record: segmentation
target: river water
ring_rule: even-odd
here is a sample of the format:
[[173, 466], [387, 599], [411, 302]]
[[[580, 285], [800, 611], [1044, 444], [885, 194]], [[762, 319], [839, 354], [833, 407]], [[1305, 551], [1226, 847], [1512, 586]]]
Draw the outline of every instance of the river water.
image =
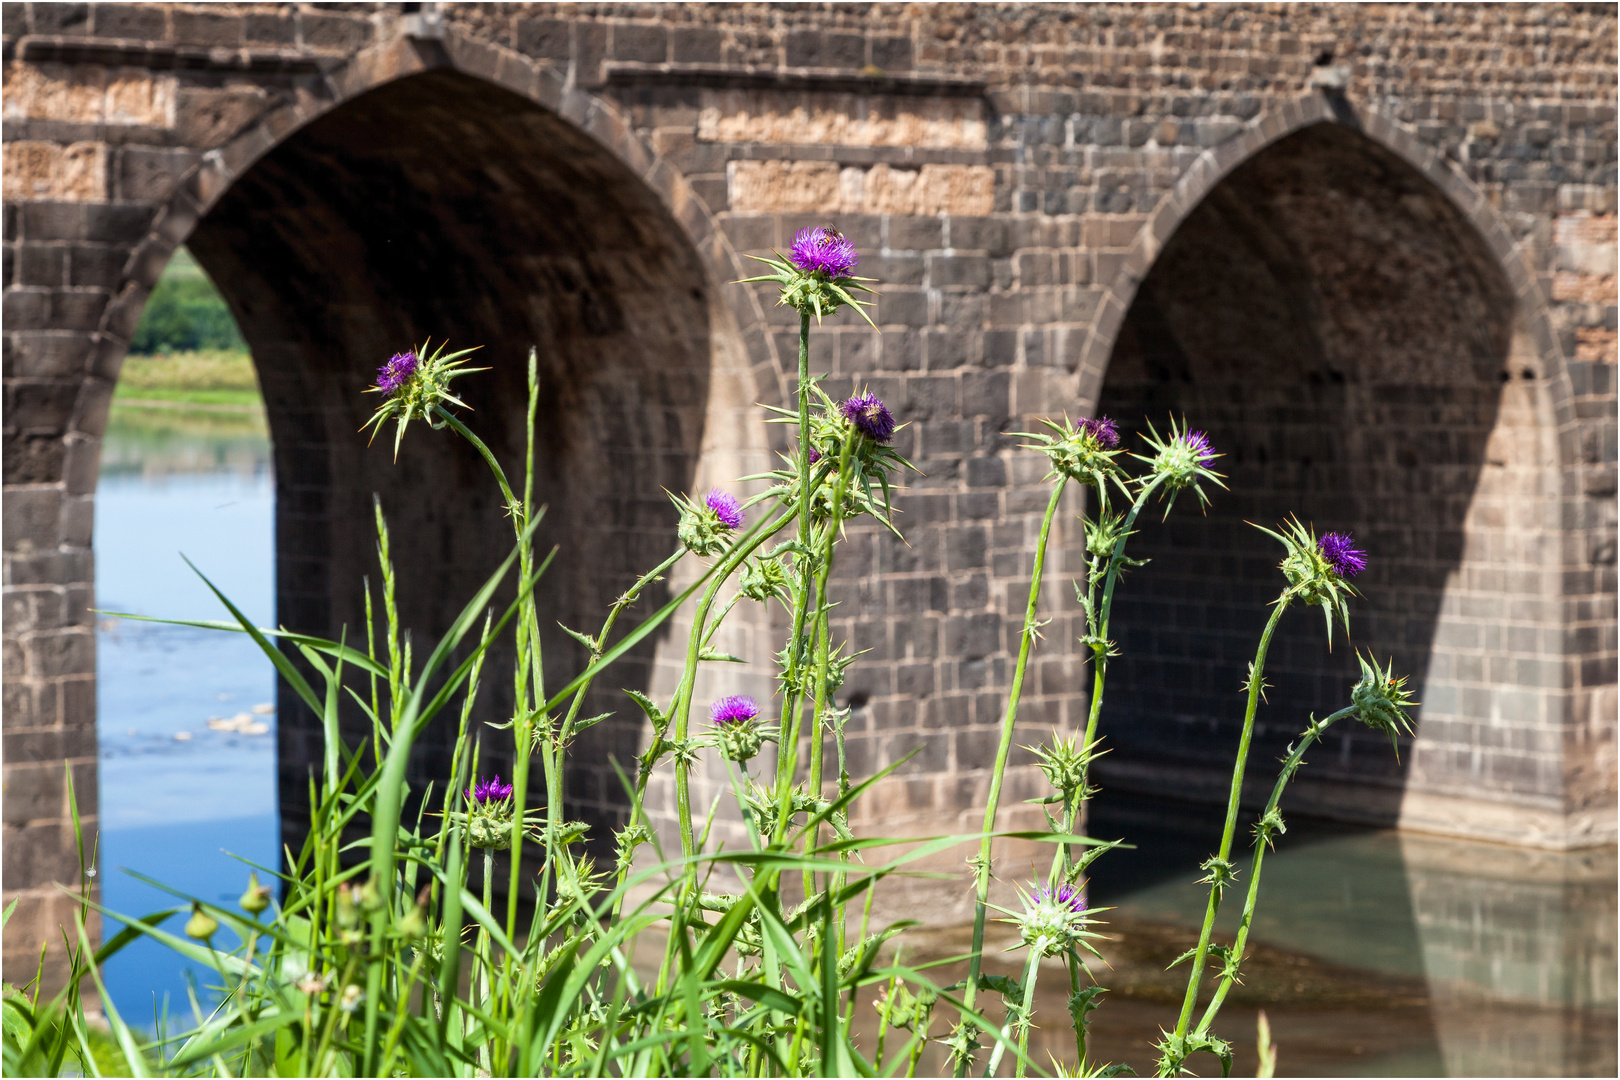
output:
[[[1253, 1075], [1256, 1017], [1265, 1009], [1279, 1050], [1278, 1075], [1614, 1075], [1616, 1071], [1616, 869], [1614, 848], [1558, 854], [1292, 820], [1267, 868], [1244, 984], [1231, 997], [1215, 1029], [1237, 1045], [1236, 1073]], [[277, 865], [274, 670], [245, 636], [102, 617], [98, 634], [101, 848], [104, 900], [113, 909], [138, 915], [176, 903], [170, 895], [123, 872], [127, 867], [190, 895], [232, 903], [246, 885], [247, 864]], [[100, 609], [159, 617], [220, 619], [228, 616], [181, 553], [261, 626], [273, 622], [273, 486], [263, 421], [225, 414], [119, 407], [110, 424], [98, 497], [95, 542]], [[1095, 865], [1091, 902], [1109, 908], [1097, 981], [1110, 988], [1091, 1028], [1094, 1059], [1119, 1061], [1150, 1075], [1159, 1027], [1173, 1024], [1185, 976], [1164, 967], [1194, 940], [1205, 900], [1193, 869], [1214, 847], [1219, 823], [1211, 810], [1105, 793], [1094, 808], [1093, 835], [1125, 837], [1138, 846], [1112, 852]], [[107, 984], [125, 1018], [139, 1022], [163, 1007], [187, 1013], [187, 967], [158, 946], [132, 945], [106, 966]], [[910, 959], [961, 954], [968, 938], [961, 927], [908, 934]], [[1034, 1036], [1037, 1060], [1073, 1058], [1072, 1036], [1056, 1025]], [[1042, 977], [1040, 1011], [1050, 1017], [1066, 1014], [1060, 971]], [[1239, 903], [1232, 902], [1221, 924], [1229, 934]], [[1208, 1059], [1191, 1066], [1212, 1075], [1219, 1067]], [[191, 969], [205, 1000], [208, 976]]]
[[[248, 884], [248, 862], [274, 868], [279, 840], [275, 767], [274, 669], [246, 635], [155, 624], [102, 614], [97, 632], [101, 879], [104, 903], [114, 911], [140, 916], [181, 902], [130, 874], [131, 870], [191, 896], [232, 904]], [[260, 417], [249, 414], [117, 406], [109, 420], [94, 530], [99, 610], [162, 618], [218, 620], [231, 617], [198, 575], [199, 570], [259, 625], [273, 624], [273, 486], [267, 437]], [[188, 974], [206, 1004], [211, 972], [182, 962], [171, 952], [143, 938], [112, 959], [104, 971], [109, 990], [125, 1019], [148, 1025], [161, 1010], [189, 1015]], [[185, 914], [167, 923], [177, 933]]]

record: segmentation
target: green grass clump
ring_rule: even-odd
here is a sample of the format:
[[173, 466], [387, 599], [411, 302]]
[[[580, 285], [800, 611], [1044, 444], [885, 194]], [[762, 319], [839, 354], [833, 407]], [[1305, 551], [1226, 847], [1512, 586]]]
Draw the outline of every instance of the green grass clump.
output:
[[135, 402], [206, 406], [261, 411], [263, 404], [251, 358], [248, 352], [238, 349], [206, 349], [148, 355], [132, 355], [126, 359], [114, 396], [115, 405], [127, 405]]

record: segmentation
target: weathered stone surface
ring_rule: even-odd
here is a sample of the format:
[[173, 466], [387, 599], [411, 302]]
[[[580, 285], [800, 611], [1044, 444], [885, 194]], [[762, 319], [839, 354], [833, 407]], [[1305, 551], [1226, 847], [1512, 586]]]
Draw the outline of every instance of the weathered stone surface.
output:
[[[1615, 15], [1583, 5], [965, 5], [848, 7], [449, 5], [442, 47], [407, 40], [421, 21], [393, 6], [6, 4], [4, 90], [6, 891], [24, 901], [5, 945], [10, 964], [60, 915], [62, 800], [26, 779], [37, 766], [91, 768], [93, 748], [67, 738], [93, 720], [93, 653], [79, 607], [92, 586], [86, 494], [124, 339], [167, 251], [188, 241], [238, 307], [260, 368], [277, 444], [279, 620], [317, 633], [357, 624], [371, 490], [391, 507], [403, 557], [429, 569], [403, 591], [410, 623], [429, 636], [506, 541], [473, 459], [413, 435], [397, 467], [355, 441], [361, 388], [378, 357], [429, 334], [485, 344], [496, 368], [471, 391], [501, 455], [520, 445], [518, 364], [536, 340], [564, 394], [547, 448], [559, 559], [591, 558], [549, 602], [573, 626], [673, 543], [662, 486], [690, 492], [771, 466], [754, 405], [792, 392], [796, 321], [768, 295], [728, 284], [802, 227], [832, 220], [855, 241], [880, 288], [877, 335], [849, 316], [829, 320], [811, 346], [831, 394], [870, 386], [907, 422], [897, 441], [923, 471], [900, 496], [908, 545], [856, 528], [839, 568], [835, 633], [870, 648], [846, 682], [851, 758], [864, 772], [921, 751], [862, 811], [888, 833], [977, 829], [1044, 498], [1042, 464], [1009, 438], [1041, 415], [1116, 410], [1127, 424], [1175, 410], [1216, 436], [1231, 483], [1204, 518], [1181, 506], [1140, 538], [1156, 561], [1126, 582], [1123, 659], [1109, 707], [1152, 706], [1128, 738], [1113, 712], [1115, 782], [1198, 797], [1230, 750], [1232, 699], [1273, 575], [1274, 554], [1241, 523], [1297, 512], [1361, 536], [1374, 556], [1354, 643], [1395, 655], [1423, 685], [1423, 725], [1398, 769], [1377, 740], [1354, 734], [1313, 765], [1317, 811], [1556, 847], [1613, 839], [1615, 776]], [[1052, 614], [1022, 706], [1030, 740], [1083, 721], [1088, 683], [1066, 579], [1079, 571], [1082, 540], [1067, 511], [1051, 549]], [[1280, 646], [1264, 743], [1343, 696], [1348, 651], [1325, 660], [1303, 621], [1296, 644]], [[607, 754], [628, 760], [640, 733], [628, 712], [606, 725], [568, 784], [573, 806], [606, 830], [620, 805]], [[770, 615], [739, 612], [727, 649], [752, 663], [705, 678], [699, 694], [769, 693]], [[281, 752], [292, 831], [318, 729], [284, 700]], [[667, 688], [679, 658], [658, 644], [623, 669], [622, 682]], [[1333, 47], [1346, 82], [1340, 97], [1314, 90], [1312, 58]], [[1039, 797], [1038, 776], [1020, 756], [1008, 780], [1009, 800]], [[566, 639], [547, 651], [560, 677], [575, 659]], [[427, 745], [417, 779], [443, 772]]]

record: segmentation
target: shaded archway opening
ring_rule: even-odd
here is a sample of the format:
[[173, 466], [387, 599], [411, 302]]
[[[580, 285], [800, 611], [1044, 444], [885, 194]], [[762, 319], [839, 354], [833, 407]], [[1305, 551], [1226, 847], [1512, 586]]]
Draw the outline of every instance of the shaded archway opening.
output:
[[[1126, 578], [1114, 609], [1123, 655], [1112, 664], [1103, 727], [1113, 752], [1098, 766], [1114, 785], [1198, 799], [1223, 799], [1242, 719], [1242, 683], [1269, 608], [1281, 588], [1280, 546], [1245, 522], [1274, 526], [1293, 514], [1322, 532], [1351, 530], [1370, 557], [1352, 619], [1352, 641], [1337, 632], [1331, 655], [1318, 609], [1286, 614], [1267, 661], [1267, 699], [1259, 714], [1249, 773], [1254, 788], [1269, 788], [1279, 756], [1308, 720], [1348, 703], [1357, 647], [1389, 660], [1424, 686], [1447, 581], [1464, 554], [1465, 521], [1506, 380], [1536, 375], [1509, 369], [1515, 304], [1509, 284], [1477, 233], [1437, 188], [1388, 150], [1343, 125], [1319, 124], [1280, 140], [1235, 170], [1182, 223], [1140, 285], [1113, 351], [1098, 410], [1138, 430], [1146, 416], [1162, 430], [1171, 413], [1211, 435], [1230, 490], [1214, 491], [1207, 515], [1186, 504], [1143, 529], [1132, 554], [1152, 561]], [[1314, 796], [1295, 797], [1295, 807], [1371, 822], [1394, 823], [1413, 747], [1403, 738], [1398, 762], [1384, 736], [1344, 723], [1310, 757]]]
[[[614, 596], [676, 547], [675, 515], [663, 491], [689, 487], [701, 442], [711, 358], [706, 276], [695, 252], [657, 197], [615, 157], [566, 121], [511, 93], [455, 71], [439, 70], [396, 81], [358, 97], [295, 133], [246, 172], [210, 211], [188, 243], [229, 299], [258, 366], [276, 449], [278, 619], [291, 628], [354, 639], [364, 625], [363, 577], [378, 585], [371, 496], [376, 493], [391, 525], [401, 617], [422, 657], [512, 545], [512, 532], [498, 491], [477, 452], [451, 434], [416, 425], [394, 461], [390, 431], [368, 446], [358, 431], [378, 399], [363, 393], [388, 355], [428, 339], [483, 347], [478, 361], [491, 369], [458, 381], [458, 392], [473, 410], [467, 419], [515, 479], [523, 473], [526, 353], [537, 346], [541, 381], [536, 502], [549, 507], [536, 542], [560, 551], [539, 589], [548, 683], [555, 687], [587, 660], [558, 624], [594, 630]], [[567, 813], [591, 824], [598, 843], [622, 816], [624, 794], [609, 759], [632, 762], [640, 727], [628, 714], [585, 732], [571, 752]], [[280, 761], [284, 833], [295, 842], [306, 826], [308, 769], [320, 760], [320, 725], [283, 689]], [[496, 652], [485, 672], [474, 721], [509, 719], [512, 701], [511, 654]], [[412, 768], [413, 789], [444, 780], [456, 727], [452, 716], [425, 735]], [[613, 671], [612, 686], [646, 687], [655, 643], [651, 639]], [[624, 713], [624, 695], [602, 689], [585, 714]], [[511, 775], [500, 738], [485, 740], [485, 769]], [[357, 715], [348, 735], [357, 742], [365, 731]], [[661, 601], [655, 589], [642, 604], [650, 612]]]

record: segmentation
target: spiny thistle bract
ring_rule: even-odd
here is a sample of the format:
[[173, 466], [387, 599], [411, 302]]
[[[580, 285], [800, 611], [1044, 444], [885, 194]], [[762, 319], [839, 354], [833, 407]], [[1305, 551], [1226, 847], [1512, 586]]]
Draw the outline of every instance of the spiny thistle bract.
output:
[[408, 423], [414, 419], [422, 419], [435, 429], [444, 425], [435, 412], [446, 403], [466, 408], [471, 408], [451, 393], [450, 382], [459, 376], [489, 369], [468, 367], [461, 359], [477, 350], [478, 346], [446, 354], [446, 343], [428, 355], [429, 341], [420, 346], [394, 356], [378, 369], [377, 382], [365, 392], [385, 394], [385, 398], [360, 430], [372, 429], [372, 439], [390, 417], [397, 421], [395, 453], [396, 458]]
[[779, 287], [779, 303], [793, 308], [803, 314], [814, 314], [818, 321], [847, 305], [853, 307], [869, 325], [875, 326], [866, 310], [871, 304], [852, 295], [856, 291], [877, 295], [865, 283], [876, 279], [850, 276], [860, 259], [851, 242], [834, 229], [819, 227], [798, 232], [788, 257], [773, 251], [773, 257], [747, 256], [772, 268], [773, 274], [741, 279], [738, 283], [775, 282]]
[[775, 729], [756, 723], [760, 709], [752, 697], [744, 695], [733, 695], [720, 699], [711, 705], [709, 717], [714, 733], [715, 744], [726, 759], [741, 764], [757, 756], [765, 741], [774, 741]]
[[[811, 511], [817, 522], [831, 519], [839, 465], [845, 440], [850, 440], [851, 474], [845, 492], [842, 521], [870, 514], [899, 538], [900, 533], [893, 523], [891, 470], [919, 471], [890, 444], [894, 434], [906, 425], [895, 425], [891, 411], [877, 396], [867, 392], [839, 402], [828, 395], [816, 381], [810, 388], [817, 407], [811, 411], [809, 437], [811, 459], [805, 470], [812, 478]], [[782, 454], [785, 468], [743, 479], [767, 479], [776, 482], [767, 495], [790, 505], [797, 501], [800, 473], [795, 454]], [[766, 405], [772, 423], [798, 424], [797, 411]]]
[[743, 512], [736, 498], [718, 489], [713, 491], [701, 502], [671, 495], [680, 515], [677, 531], [678, 539], [687, 550], [701, 557], [717, 555], [727, 550], [743, 520]]
[[1359, 594], [1340, 571], [1342, 566], [1354, 573], [1366, 568], [1365, 554], [1350, 547], [1351, 539], [1347, 534], [1327, 534], [1336, 542], [1329, 546], [1318, 540], [1313, 530], [1294, 518], [1280, 525], [1280, 532], [1260, 526], [1254, 526], [1284, 545], [1285, 555], [1279, 566], [1290, 585], [1278, 602], [1297, 599], [1308, 606], [1320, 606], [1324, 615], [1330, 649], [1332, 642], [1333, 620], [1336, 615], [1348, 636], [1348, 599]]
[[[385, 525], [378, 511], [384, 628], [336, 642], [298, 635], [308, 666], [281, 670], [328, 737], [324, 774], [311, 780], [311, 826], [300, 852], [289, 851], [281, 904], [252, 878], [238, 912], [198, 901], [184, 930], [207, 948], [134, 918], [97, 953], [85, 940], [67, 994], [136, 935], [160, 936], [192, 958], [210, 957], [224, 993], [215, 1016], [180, 1038], [138, 1047], [111, 1007], [103, 1010], [129, 1055], [130, 1073], [270, 1075], [893, 1075], [918, 1063], [936, 1002], [953, 1006], [945, 1047], [964, 1076], [987, 1033], [1001, 1053], [1009, 1043], [970, 1000], [981, 989], [999, 994], [1019, 1039], [1014, 1074], [1024, 1075], [1043, 956], [1063, 957], [1072, 989], [1085, 979], [1096, 915], [1077, 886], [1093, 859], [1123, 842], [1079, 844], [1107, 665], [1115, 642], [1087, 636], [1098, 672], [1086, 731], [1033, 752], [1065, 803], [1062, 823], [1045, 810], [1054, 863], [1009, 916], [1029, 951], [1023, 983], [979, 971], [1003, 766], [993, 770], [981, 832], [951, 840], [979, 845], [971, 974], [960, 1001], [899, 964], [879, 971], [877, 953], [906, 923], [870, 933], [848, 904], [913, 856], [867, 864], [883, 840], [853, 834], [851, 809], [877, 779], [848, 776], [847, 709], [835, 697], [860, 652], [832, 631], [841, 598], [828, 592], [844, 520], [868, 512], [893, 531], [890, 472], [913, 468], [892, 444], [903, 425], [870, 388], [834, 401], [809, 372], [805, 345], [799, 385], [806, 423], [768, 489], [744, 502], [720, 488], [676, 500], [680, 546], [615, 600], [597, 633], [567, 632], [590, 649], [588, 667], [548, 698], [540, 649], [542, 571], [532, 540], [537, 519], [514, 512], [515, 547], [422, 664], [399, 622]], [[604, 717], [579, 716], [594, 679], [678, 610], [692, 612], [684, 669], [665, 700], [626, 689], [651, 722], [652, 738], [627, 772], [629, 818], [611, 833], [617, 864], [602, 872], [578, 848], [589, 826], [561, 819], [573, 735]], [[1048, 422], [1031, 445], [1052, 459], [1051, 477], [1097, 484], [1106, 498], [1087, 526], [1086, 592], [1077, 587], [1091, 632], [1103, 634], [1137, 514], [1150, 498], [1220, 481], [1209, 439], [1172, 419], [1167, 439], [1150, 433], [1146, 475], [1127, 479], [1113, 421]], [[723, 656], [712, 643], [738, 598], [781, 599], [793, 625], [775, 658], [780, 720], [763, 724], [761, 703], [741, 694], [715, 700], [700, 731], [691, 729], [694, 690]], [[423, 419], [488, 450], [447, 408], [466, 353], [423, 347], [390, 357], [371, 388], [384, 399], [367, 427], [394, 420]], [[837, 233], [807, 229], [774, 276], [808, 340], [811, 318], [853, 304], [859, 254]], [[1296, 523], [1283, 529], [1289, 593], [1342, 610], [1366, 558], [1346, 533], [1316, 539]], [[691, 788], [694, 764], [709, 746], [737, 764], [756, 758], [766, 740], [786, 744], [774, 769], [727, 770], [748, 841], [713, 843]], [[420, 793], [407, 784], [414, 741], [458, 693], [464, 699], [445, 782]], [[1411, 727], [1404, 682], [1367, 659], [1349, 711], [1392, 736]], [[876, 1008], [906, 1045], [873, 1061], [845, 1024], [857, 987], [891, 986]], [[510, 719], [469, 730], [483, 656], [510, 643]], [[688, 576], [696, 581], [632, 629], [615, 623], [637, 598], [690, 553], [718, 557]], [[1034, 573], [996, 761], [1007, 762], [1025, 665], [1035, 645], [1043, 590]], [[1229, 1047], [1206, 1032], [1214, 1011], [1191, 1033], [1184, 1018], [1161, 1047], [1173, 1072], [1197, 1049], [1231, 1057]], [[65, 1059], [22, 1049], [7, 996], [6, 1075], [40, 1075]], [[509, 730], [513, 777], [478, 778], [479, 740]], [[655, 981], [626, 962], [641, 931], [657, 929], [671, 945]], [[370, 716], [376, 760], [342, 743], [338, 711], [357, 705]], [[799, 747], [831, 741], [838, 774], [798, 766]], [[1069, 1016], [1081, 1046], [1098, 986], [1071, 994]], [[680, 849], [666, 853], [652, 811], [672, 804]], [[1203, 865], [1215, 890], [1231, 883], [1234, 865], [1227, 849]], [[504, 896], [493, 885], [498, 849], [511, 849]], [[483, 455], [515, 511], [520, 506], [494, 454]], [[1043, 559], [1059, 500], [1051, 500], [1036, 546]], [[1125, 517], [1105, 505], [1110, 485], [1132, 500]], [[528, 408], [539, 407], [537, 361], [530, 355]], [[243, 942], [232, 954], [213, 945], [223, 927]], [[1080, 1074], [1117, 1072], [1080, 1052]], [[369, 861], [351, 830], [371, 820]], [[746, 532], [744, 506], [774, 503]], [[277, 646], [244, 622], [271, 659], [285, 661]], [[1259, 843], [1281, 828], [1280, 812], [1267, 817]], [[798, 413], [771, 408], [773, 422], [798, 424]], [[426, 803], [412, 824], [405, 794]], [[1261, 685], [1262, 652], [1252, 667], [1251, 692]], [[507, 609], [478, 636], [480, 616]], [[1236, 978], [1235, 946], [1220, 978]], [[87, 886], [77, 915], [93, 911]]]
[[1094, 741], [1090, 747], [1080, 746], [1082, 736], [1077, 733], [1067, 740], [1060, 738], [1054, 730], [1051, 743], [1025, 748], [1035, 755], [1038, 765], [1052, 787], [1070, 802], [1081, 796], [1089, 767], [1098, 755], [1097, 750], [1100, 740]]
[[790, 587], [788, 572], [780, 558], [774, 556], [749, 559], [745, 566], [739, 584], [739, 590], [743, 596], [762, 603], [774, 598], [780, 599], [788, 594]]
[[1150, 473], [1138, 483], [1157, 482], [1167, 493], [1166, 518], [1178, 492], [1190, 487], [1203, 507], [1207, 507], [1208, 499], [1200, 483], [1204, 479], [1224, 488], [1223, 475], [1215, 472], [1209, 466], [1219, 455], [1204, 432], [1189, 430], [1184, 420], [1179, 422], [1171, 417], [1168, 437], [1161, 438], [1152, 423], [1148, 422], [1149, 433], [1143, 437], [1153, 451], [1153, 456], [1134, 454], [1130, 456], [1149, 465]]
[[505, 850], [511, 843], [513, 806], [511, 800], [514, 788], [512, 784], [502, 782], [498, 774], [490, 779], [480, 781], [467, 790], [468, 805], [467, 824], [470, 841], [474, 847], [493, 850]]
[[1114, 422], [1108, 417], [1085, 418], [1076, 426], [1067, 416], [1060, 422], [1042, 418], [1042, 424], [1049, 429], [1048, 433], [1016, 433], [1030, 441], [1025, 447], [1045, 454], [1053, 465], [1046, 478], [1050, 480], [1061, 476], [1080, 483], [1106, 487], [1108, 480], [1119, 480], [1119, 469], [1113, 458], [1118, 457], [1120, 438]]
[[1397, 736], [1401, 734], [1411, 735], [1413, 730], [1409, 711], [1419, 704], [1406, 689], [1407, 677], [1393, 676], [1393, 661], [1381, 668], [1373, 658], [1362, 655], [1358, 650], [1357, 659], [1363, 675], [1351, 691], [1357, 719], [1373, 729], [1385, 732], [1391, 740], [1392, 747], [1398, 751]]
[[1021, 943], [1047, 957], [1058, 956], [1077, 946], [1096, 952], [1086, 939], [1100, 936], [1088, 930], [1093, 921], [1083, 891], [1076, 885], [1064, 883], [1057, 886], [1041, 885], [1026, 894], [1020, 886], [1019, 892], [1025, 908], [1020, 913], [1008, 912], [1009, 918], [1002, 920], [1019, 926]]

